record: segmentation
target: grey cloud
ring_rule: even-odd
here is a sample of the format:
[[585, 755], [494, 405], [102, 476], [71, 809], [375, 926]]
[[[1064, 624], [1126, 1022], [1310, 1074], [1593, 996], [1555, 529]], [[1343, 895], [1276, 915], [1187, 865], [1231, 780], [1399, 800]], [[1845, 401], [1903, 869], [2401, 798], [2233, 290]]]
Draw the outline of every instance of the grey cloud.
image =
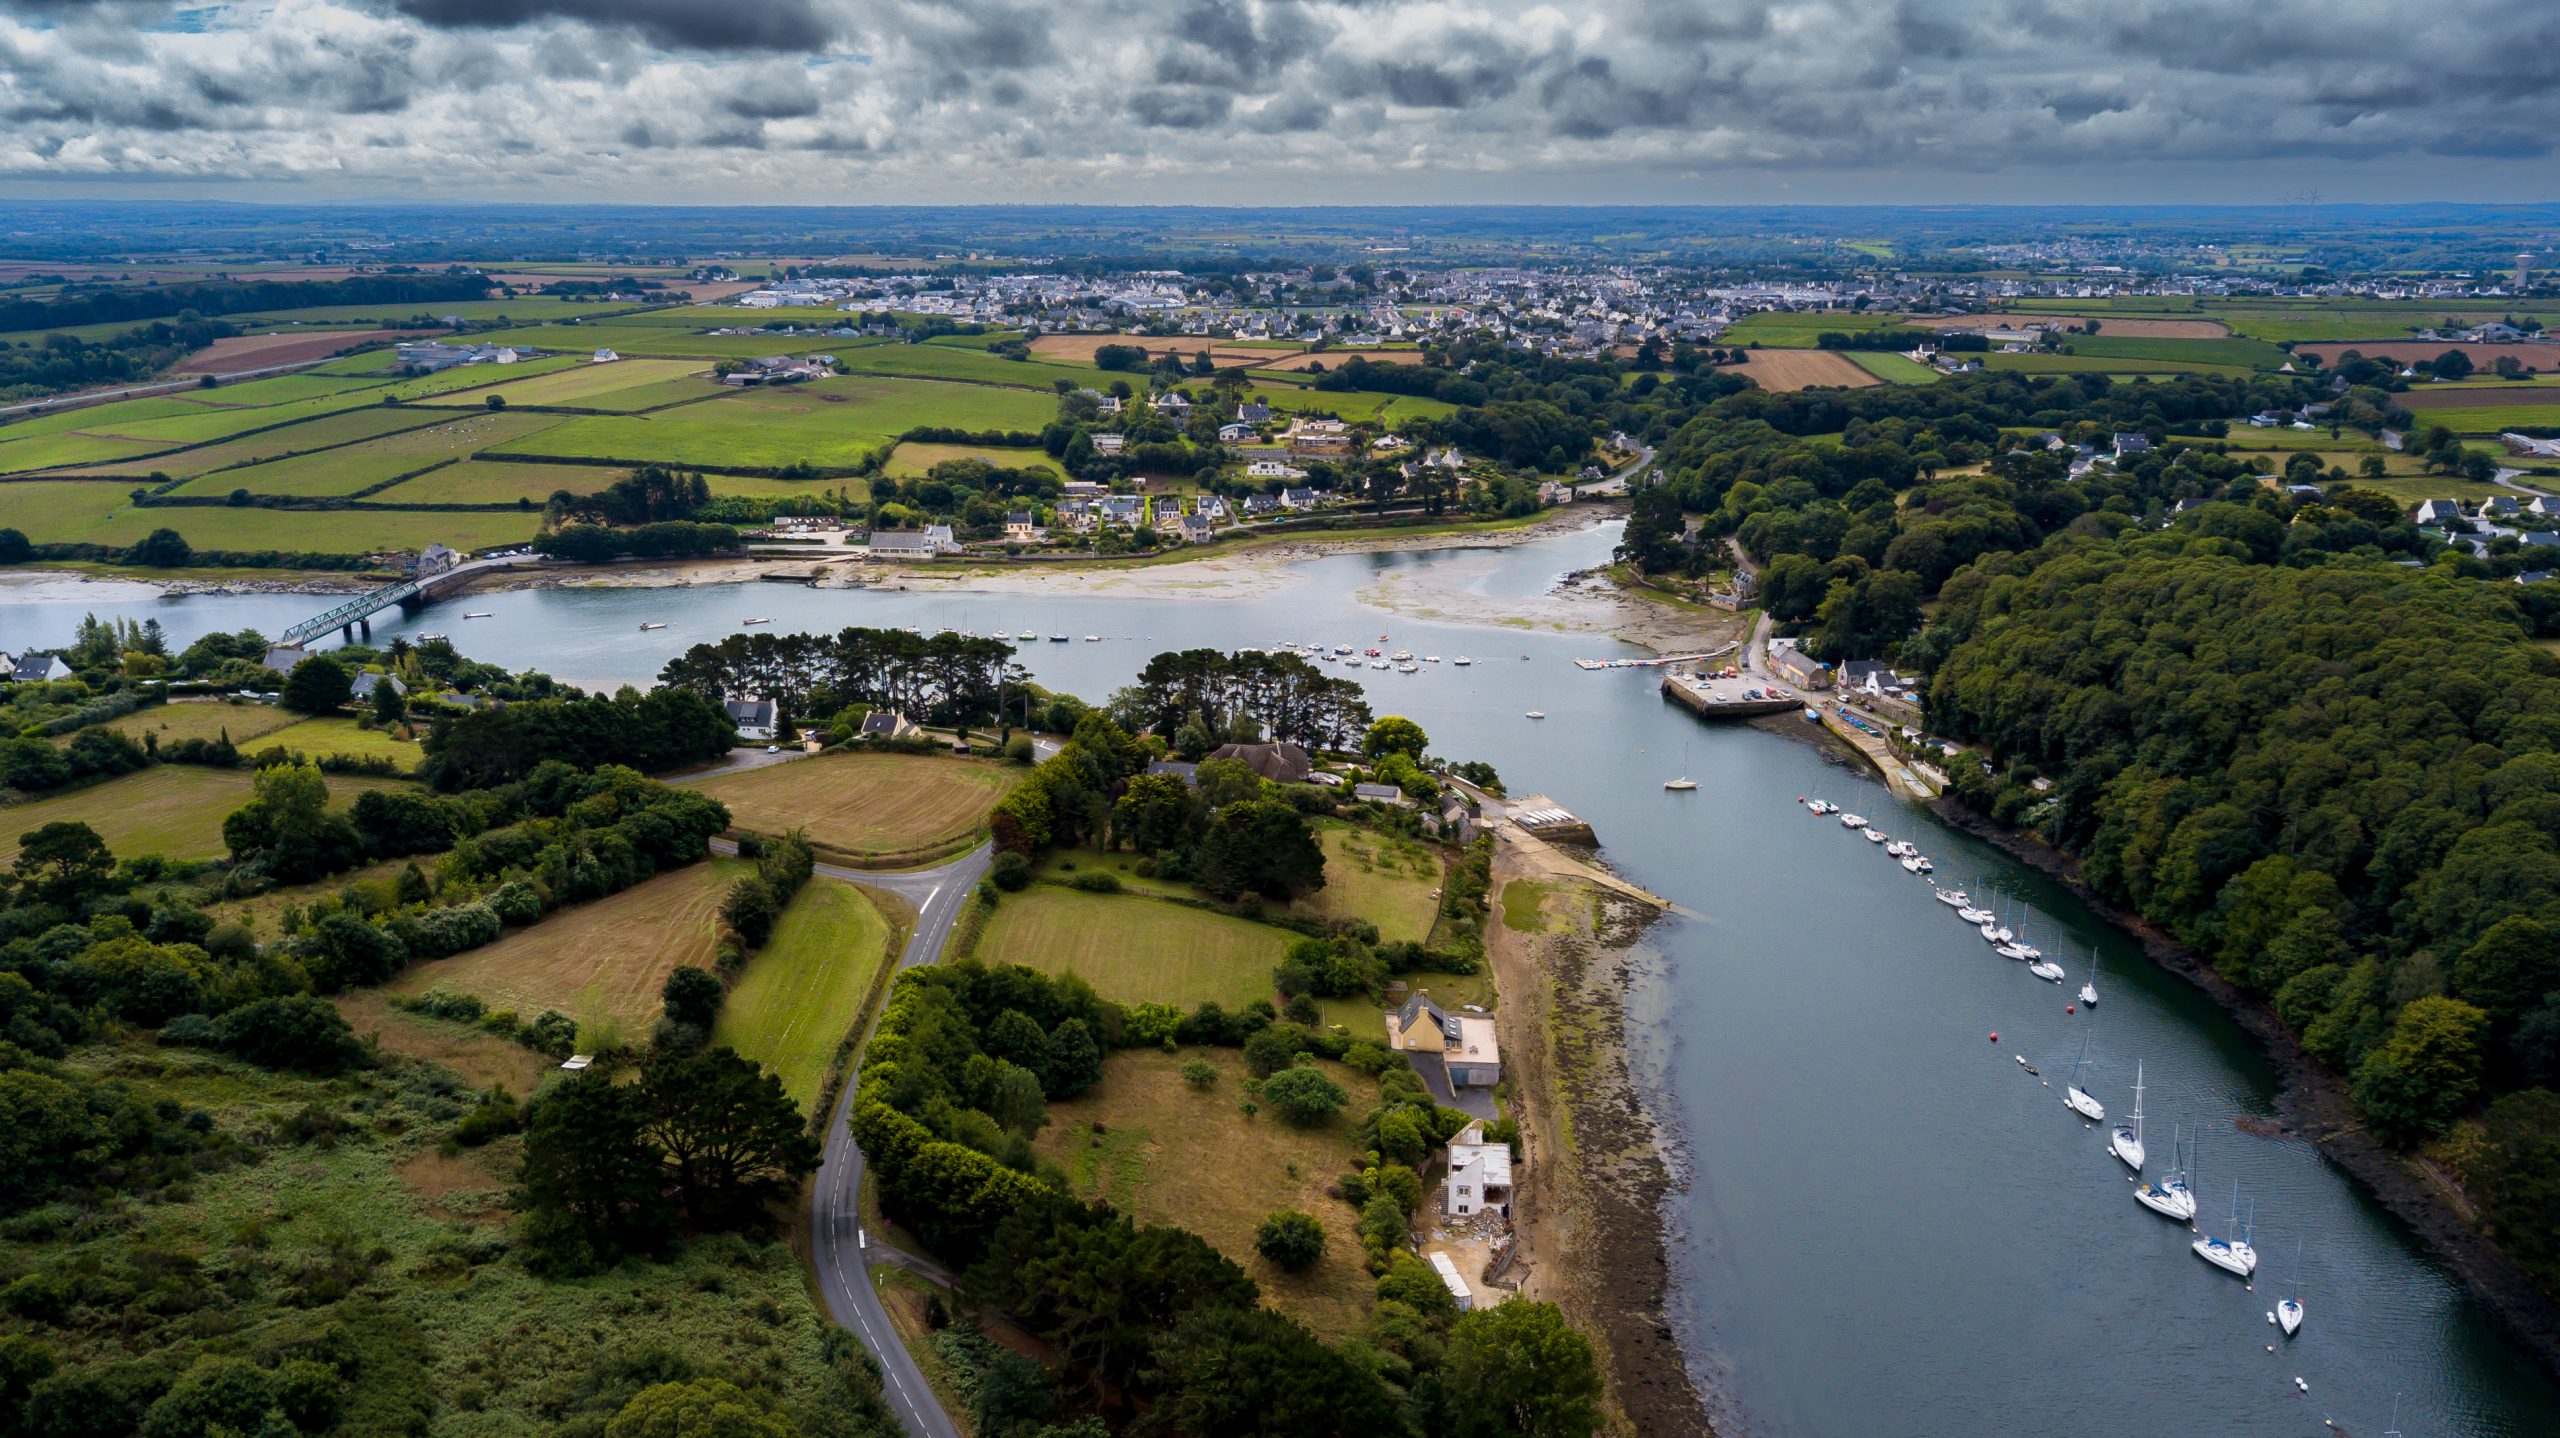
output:
[[1162, 128], [1198, 129], [1225, 120], [1232, 108], [1232, 98], [1221, 92], [1195, 89], [1149, 89], [1130, 96], [1129, 113], [1142, 124]]
[[603, 28], [626, 29], [661, 45], [704, 51], [790, 51], [822, 48], [836, 36], [837, 26], [827, 8], [810, 0], [741, 0], [737, 3], [717, 4], [696, 0], [391, 0], [396, 10], [433, 26], [468, 29], [510, 29], [549, 20], [571, 20]]

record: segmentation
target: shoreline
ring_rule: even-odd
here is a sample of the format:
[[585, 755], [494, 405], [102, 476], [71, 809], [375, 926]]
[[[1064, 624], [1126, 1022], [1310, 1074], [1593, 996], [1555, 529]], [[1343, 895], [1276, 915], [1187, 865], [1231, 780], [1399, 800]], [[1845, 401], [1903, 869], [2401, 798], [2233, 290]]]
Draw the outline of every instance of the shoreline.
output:
[[2560, 1305], [2532, 1285], [2498, 1246], [2463, 1217], [2464, 1199], [2412, 1158], [2388, 1149], [2372, 1138], [2354, 1112], [2343, 1078], [2309, 1055], [2267, 1003], [2241, 990], [2167, 933], [2096, 895], [2081, 878], [2076, 858], [1941, 797], [1928, 806], [1941, 821], [1990, 844], [2062, 885], [2099, 917], [2136, 942], [2151, 962], [2203, 992], [2252, 1039], [2277, 1076], [2274, 1110], [2282, 1129], [2304, 1138], [2421, 1241], [2428, 1255], [2451, 1271], [2519, 1346], [2533, 1356], [2553, 1379], [2560, 1380]]
[[[1706, 1396], [1667, 1309], [1672, 1279], [1667, 1203], [1684, 1181], [1669, 1126], [1635, 1076], [1628, 1046], [1628, 995], [1641, 959], [1639, 939], [1655, 915], [1647, 906], [1579, 878], [1534, 868], [1507, 846], [1497, 851], [1487, 949], [1498, 997], [1495, 1015], [1510, 1065], [1506, 1078], [1520, 1132], [1526, 1178], [1515, 1196], [1518, 1290], [1524, 1297], [1556, 1302], [1591, 1343], [1605, 1377], [1610, 1434], [1716, 1438]], [[1537, 928], [1513, 929], [1511, 884], [1539, 885]]]

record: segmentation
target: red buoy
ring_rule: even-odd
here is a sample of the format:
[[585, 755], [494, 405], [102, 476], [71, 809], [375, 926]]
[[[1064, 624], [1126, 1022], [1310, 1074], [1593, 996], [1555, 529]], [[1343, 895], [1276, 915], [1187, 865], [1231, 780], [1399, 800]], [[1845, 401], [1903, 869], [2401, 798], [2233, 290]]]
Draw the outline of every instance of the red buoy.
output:
[[2066, 1004], [2066, 1015], [2076, 1012], [2076, 1005]]
[[1998, 1043], [1998, 1035], [1995, 1031], [1989, 1034], [1989, 1042]]

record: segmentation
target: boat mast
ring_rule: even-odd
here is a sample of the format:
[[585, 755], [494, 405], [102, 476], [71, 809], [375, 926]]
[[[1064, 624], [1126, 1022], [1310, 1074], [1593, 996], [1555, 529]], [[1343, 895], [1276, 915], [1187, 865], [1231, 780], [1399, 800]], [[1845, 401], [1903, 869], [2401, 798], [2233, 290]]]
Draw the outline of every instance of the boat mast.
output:
[[2133, 1090], [2136, 1096], [2136, 1102], [2132, 1116], [2134, 1140], [2137, 1146], [2142, 1143], [2144, 1134], [2142, 1102], [2144, 1090], [2142, 1062], [2138, 1060], [2137, 1069], [2137, 1082]]

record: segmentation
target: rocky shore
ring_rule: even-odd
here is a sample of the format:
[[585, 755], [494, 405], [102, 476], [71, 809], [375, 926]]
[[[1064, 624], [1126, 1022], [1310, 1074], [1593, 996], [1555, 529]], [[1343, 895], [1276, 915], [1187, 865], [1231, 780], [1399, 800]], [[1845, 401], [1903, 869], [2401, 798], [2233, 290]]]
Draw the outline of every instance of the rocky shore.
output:
[[2560, 1306], [2533, 1286], [2497, 1246], [2471, 1225], [2465, 1197], [2430, 1166], [2378, 1143], [2357, 1118], [2343, 1077], [2310, 1056], [2264, 1001], [2239, 989], [2164, 931], [2098, 896], [2080, 877], [2077, 859], [2032, 836], [2005, 828], [1949, 799], [1941, 799], [1931, 806], [1941, 821], [1983, 840], [2064, 885], [2095, 912], [2139, 943], [2150, 960], [2210, 996], [2260, 1047], [2279, 1078], [2274, 1108], [2281, 1130], [2304, 1137], [2424, 1240], [2432, 1255], [2455, 1273], [2553, 1377], [2560, 1378]]
[[1488, 947], [1500, 1000], [1496, 1013], [1514, 1108], [1522, 1127], [1525, 1178], [1515, 1198], [1521, 1292], [1559, 1305], [1595, 1345], [1608, 1386], [1612, 1433], [1712, 1438], [1714, 1429], [1666, 1310], [1671, 1270], [1663, 1214], [1678, 1177], [1666, 1131], [1630, 1073], [1625, 998], [1638, 961], [1634, 943], [1654, 915], [1648, 907], [1579, 880], [1529, 870], [1505, 847], [1496, 854], [1497, 884], [1534, 886], [1535, 905], [1516, 892], [1496, 903]]

